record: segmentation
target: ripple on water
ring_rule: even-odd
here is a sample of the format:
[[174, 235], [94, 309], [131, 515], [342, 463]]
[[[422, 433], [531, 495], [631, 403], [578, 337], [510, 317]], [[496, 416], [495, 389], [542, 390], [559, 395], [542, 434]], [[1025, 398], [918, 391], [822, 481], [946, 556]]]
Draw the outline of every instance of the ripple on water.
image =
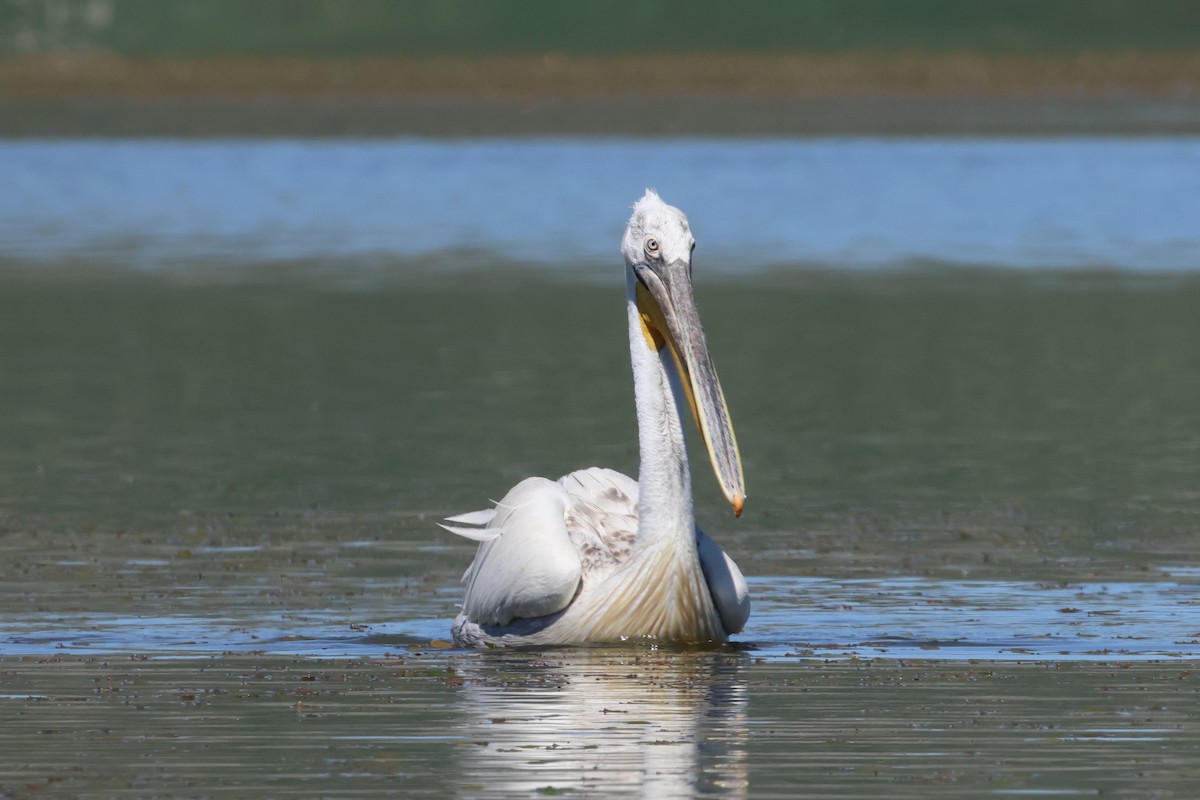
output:
[[[735, 639], [762, 659], [815, 658], [825, 660], [880, 658], [1040, 660], [1069, 661], [1195, 658], [1200, 655], [1200, 585], [1171, 582], [1058, 584], [974, 581], [952, 582], [911, 578], [884, 580], [831, 580], [777, 577], [751, 579], [755, 607], [748, 628]], [[326, 611], [261, 615], [254, 609], [232, 609], [223, 616], [172, 615], [118, 616], [39, 614], [4, 621], [0, 632], [7, 654], [44, 654], [48, 648], [78, 652], [180, 655], [245, 651], [323, 657], [371, 657], [390, 647], [420, 645], [448, 637], [449, 619], [434, 616], [445, 604], [439, 592], [401, 606], [359, 607], [353, 613]]]

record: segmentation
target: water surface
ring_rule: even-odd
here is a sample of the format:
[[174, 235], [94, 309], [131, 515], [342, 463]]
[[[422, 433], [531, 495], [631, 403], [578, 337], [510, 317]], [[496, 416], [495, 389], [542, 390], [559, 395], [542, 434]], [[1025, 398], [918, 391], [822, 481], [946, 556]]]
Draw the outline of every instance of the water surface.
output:
[[1066, 138], [1043, 139], [913, 139], [703, 140], [590, 139], [93, 141], [0, 141], [0, 173], [6, 176], [0, 199], [0, 257], [35, 262], [77, 261], [154, 268], [255, 262], [406, 259], [446, 270], [506, 261], [569, 270], [611, 263], [629, 205], [649, 185], [689, 212], [708, 269], [743, 271], [796, 263], [840, 268], [933, 262], [1028, 268], [1107, 267], [1143, 270], [1193, 270], [1200, 266], [1200, 241], [1193, 207], [1200, 190], [1200, 140], [1193, 138]]
[[385, 792], [523, 797], [542, 794], [765, 797], [1191, 796], [1200, 738], [1195, 665], [1200, 658], [1200, 575], [1197, 564], [1200, 398], [1198, 281], [1188, 276], [941, 271], [839, 275], [806, 272], [714, 281], [698, 270], [699, 298], [746, 460], [750, 502], [735, 521], [702, 466], [697, 470], [698, 516], [750, 575], [756, 610], [736, 644], [714, 650], [592, 648], [503, 653], [455, 651], [445, 643], [471, 546], [432, 525], [439, 516], [479, 507], [528, 474], [556, 475], [591, 463], [636, 470], [620, 282], [547, 283], [543, 272], [363, 285], [258, 272], [232, 282], [191, 274], [158, 276], [57, 267], [0, 274], [0, 487], [0, 701], [7, 713], [0, 784], [6, 794], [343, 796]]
[[[0, 794], [279, 796], [385, 794], [527, 797], [558, 794], [760, 797], [1194, 796], [1200, 723], [1195, 666], [1200, 660], [1200, 289], [1190, 217], [1193, 141], [819, 142], [718, 145], [449, 143], [4, 143], [0, 157], [13, 181], [0, 204], [0, 282], [0, 703], [5, 712]], [[593, 464], [637, 471], [617, 237], [638, 169], [654, 162], [691, 214], [701, 244], [697, 294], [745, 460], [749, 501], [736, 521], [701, 463], [695, 470], [698, 519], [750, 575], [756, 610], [736, 643], [716, 649], [604, 648], [462, 652], [445, 643], [472, 546], [433, 525], [442, 516], [481, 507], [529, 474], [553, 476]], [[554, 182], [529, 169], [537, 154], [580, 179]], [[850, 266], [881, 262], [880, 270], [815, 270], [810, 264], [844, 257]], [[959, 266], [911, 267], [912, 259], [958, 259]], [[877, 192], [856, 191], [874, 163]], [[1022, 269], [969, 268], [993, 260]]]

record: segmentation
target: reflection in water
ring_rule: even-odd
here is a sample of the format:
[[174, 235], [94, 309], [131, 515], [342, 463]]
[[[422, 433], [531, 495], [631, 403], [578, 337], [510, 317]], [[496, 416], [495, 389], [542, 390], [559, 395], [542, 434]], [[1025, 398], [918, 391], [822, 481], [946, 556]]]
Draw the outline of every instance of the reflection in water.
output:
[[489, 653], [461, 667], [465, 739], [471, 743], [461, 776], [462, 786], [488, 793], [563, 790], [637, 794], [648, 797], [683, 797], [705, 792], [744, 798], [748, 785], [747, 754], [748, 689], [744, 673], [746, 656], [727, 650], [702, 652], [595, 649], [565, 651], [562, 658], [531, 659], [527, 653]]

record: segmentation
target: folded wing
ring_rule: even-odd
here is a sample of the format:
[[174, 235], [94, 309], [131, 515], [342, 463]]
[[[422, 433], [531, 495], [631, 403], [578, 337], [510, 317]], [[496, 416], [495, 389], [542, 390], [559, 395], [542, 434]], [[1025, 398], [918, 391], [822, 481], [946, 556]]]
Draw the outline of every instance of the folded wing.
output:
[[579, 554], [569, 537], [566, 524], [567, 494], [558, 483], [542, 478], [529, 478], [518, 484], [498, 503], [491, 518], [483, 511], [455, 517], [451, 521], [481, 524], [486, 526], [475, 530], [443, 525], [448, 530], [481, 542], [474, 561], [463, 576], [467, 585], [462, 610], [475, 623], [487, 625], [505, 625], [517, 618], [534, 618], [552, 614], [565, 608], [574, 597], [580, 581], [581, 567]]

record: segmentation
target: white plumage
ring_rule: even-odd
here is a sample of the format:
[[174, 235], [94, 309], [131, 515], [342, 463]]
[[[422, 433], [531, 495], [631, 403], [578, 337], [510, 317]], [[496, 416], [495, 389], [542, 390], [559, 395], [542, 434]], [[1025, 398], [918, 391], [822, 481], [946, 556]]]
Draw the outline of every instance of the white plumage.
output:
[[694, 525], [690, 479], [681, 420], [683, 407], [692, 409], [718, 480], [739, 515], [745, 494], [739, 455], [725, 404], [708, 352], [691, 288], [691, 256], [694, 242], [685, 216], [649, 190], [636, 205], [621, 245], [627, 268], [627, 310], [641, 458], [638, 481], [609, 469], [593, 468], [572, 472], [557, 481], [530, 477], [517, 485], [493, 508], [450, 517], [445, 529], [481, 543], [464, 577], [466, 593], [452, 632], [457, 644], [567, 644], [649, 638], [678, 641], [721, 641], [742, 629], [749, 614], [749, 592], [739, 568], [720, 547]]

